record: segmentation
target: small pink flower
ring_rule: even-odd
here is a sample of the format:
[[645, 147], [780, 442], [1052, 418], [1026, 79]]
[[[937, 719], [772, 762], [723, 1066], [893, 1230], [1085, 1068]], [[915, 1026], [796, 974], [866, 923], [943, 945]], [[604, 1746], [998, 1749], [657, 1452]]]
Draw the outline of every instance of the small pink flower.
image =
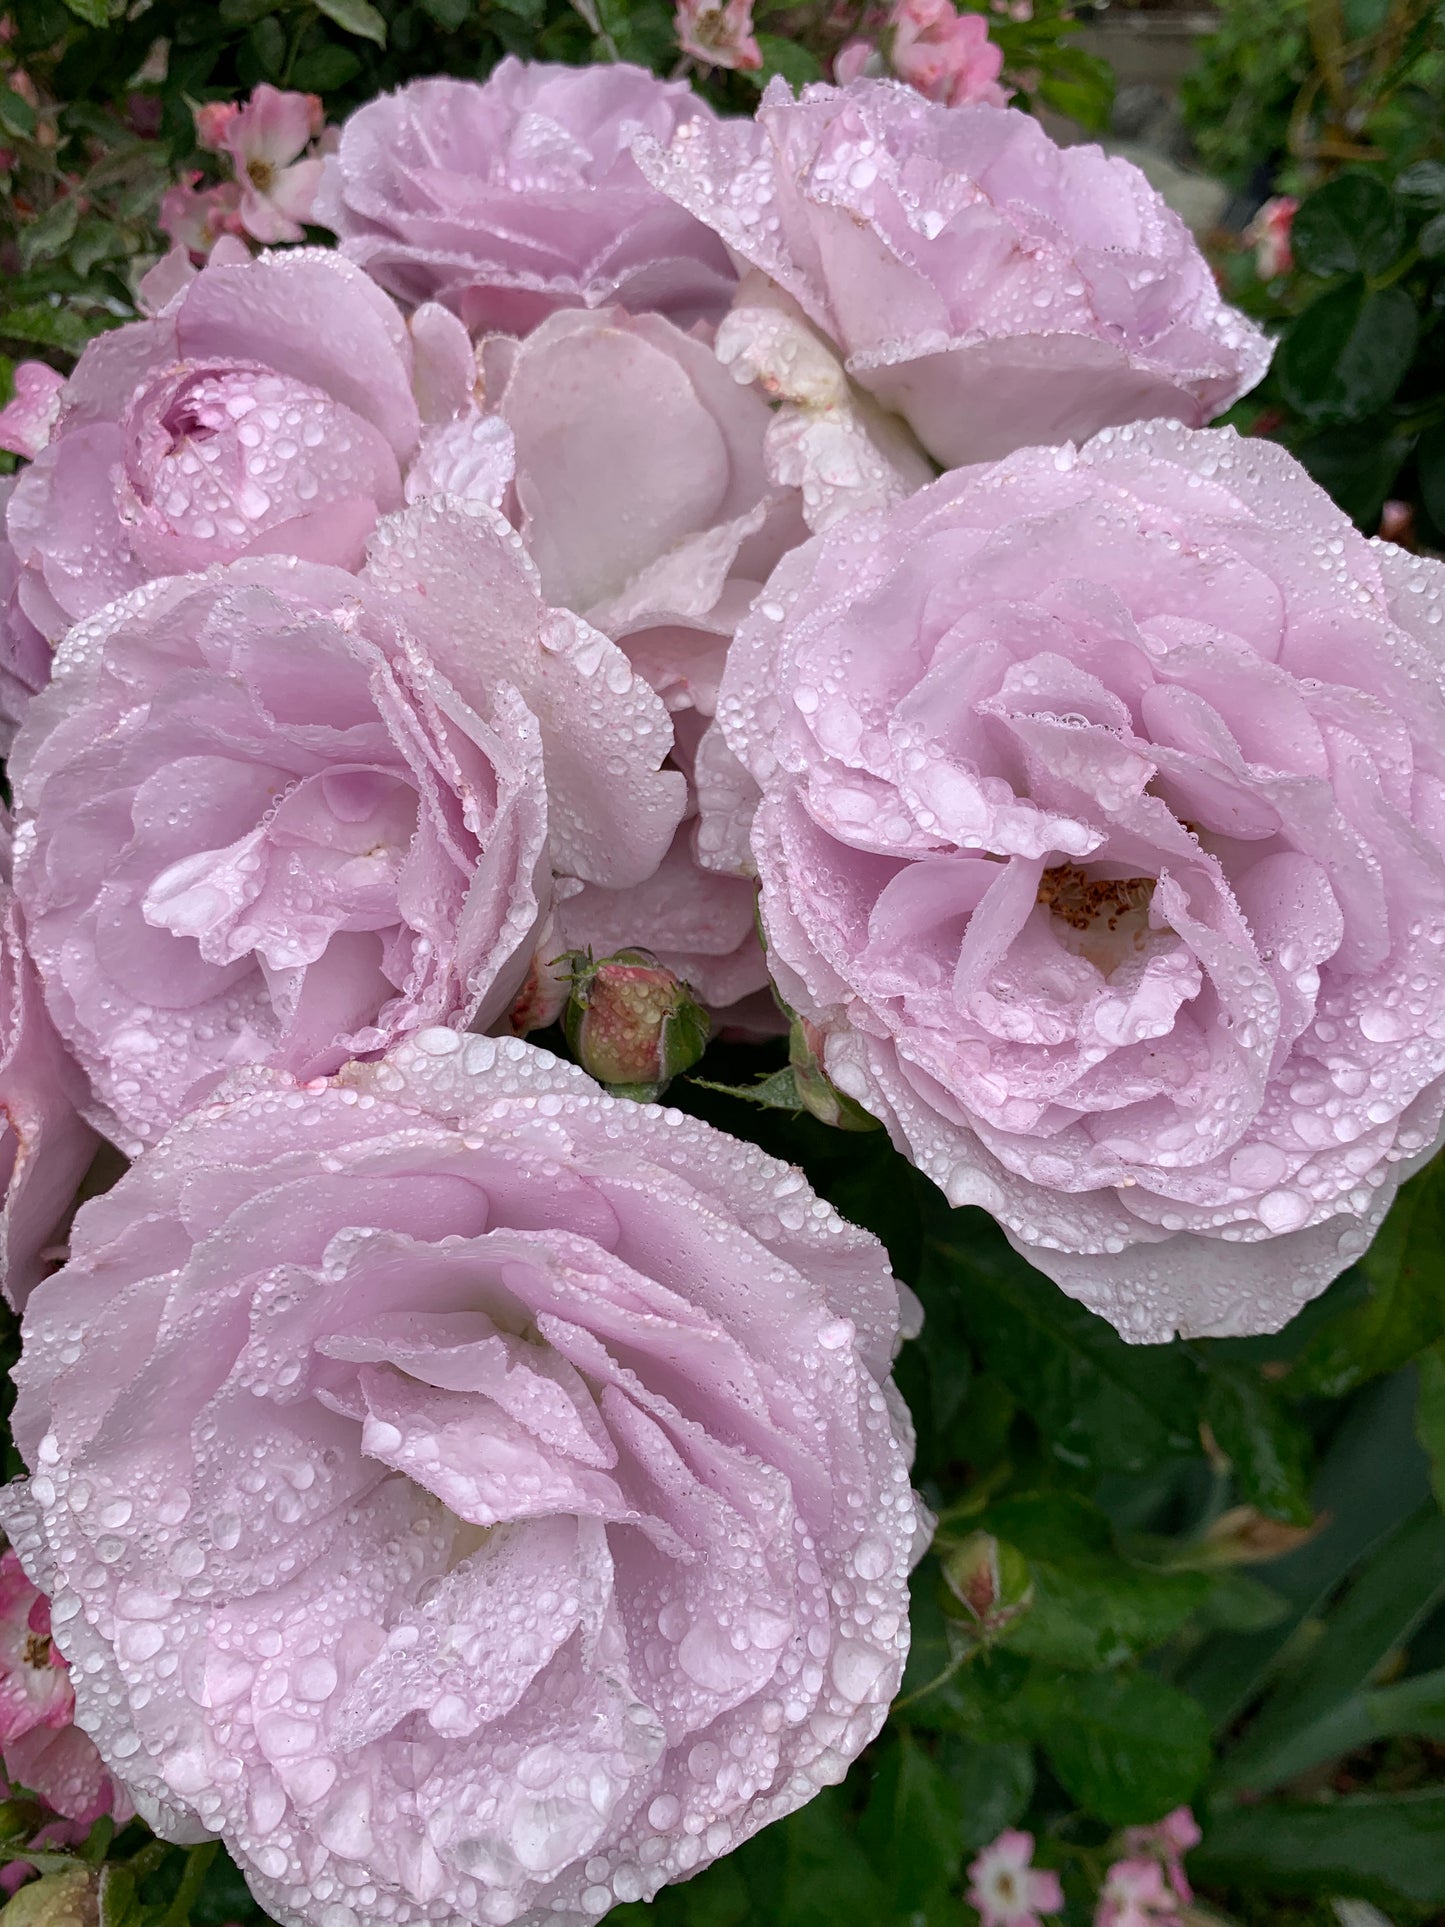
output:
[[1276, 196], [1265, 202], [1245, 230], [1244, 239], [1254, 247], [1257, 272], [1262, 280], [1271, 280], [1289, 273], [1294, 266], [1290, 240], [1292, 223], [1300, 202], [1293, 196]]
[[48, 365], [38, 361], [25, 361], [16, 365], [14, 372], [14, 391], [10, 400], [0, 412], [0, 448], [32, 460], [48, 443], [51, 429], [58, 415], [64, 378]]
[[[89, 1737], [73, 1724], [75, 1702], [67, 1663], [51, 1640], [50, 1601], [28, 1580], [13, 1549], [0, 1554], [0, 1759], [6, 1781], [36, 1793], [61, 1819], [87, 1827], [105, 1812], [113, 1812], [122, 1824], [131, 1814], [130, 1802], [104, 1766]], [[46, 1844], [61, 1845], [74, 1839], [67, 1828], [46, 1828]], [[0, 1876], [0, 1886], [11, 1871], [8, 1865]]]
[[713, 0], [678, 0], [675, 18], [675, 32], [682, 50], [705, 65], [750, 71], [756, 70], [762, 66], [762, 54], [753, 31], [752, 0], [727, 0], [720, 6]]
[[7, 1548], [0, 1558], [0, 1745], [6, 1745], [39, 1727], [55, 1728], [69, 1724], [73, 1714], [74, 1699], [66, 1663], [51, 1643], [49, 1602], [26, 1577], [14, 1552]]
[[895, 75], [929, 99], [951, 107], [981, 100], [1002, 107], [1009, 95], [997, 82], [1003, 59], [1002, 51], [989, 40], [986, 20], [974, 13], [959, 15], [950, 0], [898, 0], [890, 18], [893, 34], [891, 61]]
[[1188, 1806], [1180, 1806], [1154, 1826], [1129, 1828], [1124, 1835], [1124, 1848], [1134, 1858], [1152, 1856], [1161, 1862], [1175, 1894], [1184, 1902], [1192, 1900], [1192, 1890], [1183, 1868], [1183, 1856], [1199, 1844], [1203, 1835]]
[[239, 224], [254, 239], [267, 244], [304, 239], [304, 222], [310, 218], [323, 164], [321, 154], [306, 151], [324, 132], [324, 106], [317, 95], [278, 90], [262, 82], [244, 107], [224, 102], [207, 103], [194, 114], [199, 144], [230, 158], [240, 189]]
[[1154, 1860], [1131, 1859], [1115, 1863], [1109, 1870], [1095, 1915], [1095, 1927], [1180, 1927], [1177, 1896], [1167, 1887], [1161, 1866]]
[[1033, 1868], [1034, 1836], [1021, 1831], [1008, 1830], [1000, 1834], [969, 1866], [970, 1885], [966, 1898], [981, 1914], [983, 1927], [1041, 1927], [1039, 1915], [1061, 1911], [1064, 1901], [1057, 1874]]
[[237, 235], [241, 230], [240, 212], [241, 190], [233, 181], [198, 191], [196, 184], [203, 177], [194, 171], [187, 178], [168, 189], [161, 198], [158, 225], [174, 244], [183, 246], [192, 257], [207, 258], [222, 235]]

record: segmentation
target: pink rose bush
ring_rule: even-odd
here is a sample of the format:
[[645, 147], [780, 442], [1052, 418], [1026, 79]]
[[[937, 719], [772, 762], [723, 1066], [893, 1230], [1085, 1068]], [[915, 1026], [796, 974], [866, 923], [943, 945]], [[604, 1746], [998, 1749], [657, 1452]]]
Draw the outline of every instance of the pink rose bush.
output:
[[624, 62], [577, 69], [508, 58], [482, 84], [448, 77], [417, 81], [360, 109], [345, 123], [338, 150], [327, 162], [313, 217], [336, 232], [342, 251], [407, 304], [441, 300], [475, 330], [523, 334], [556, 308], [621, 305], [636, 313], [660, 312], [683, 324], [718, 317], [727, 305], [735, 275], [718, 237], [642, 178], [630, 149], [641, 134], [665, 145], [678, 129], [711, 121], [711, 110], [683, 83], [666, 83]]
[[264, 243], [302, 241], [324, 169], [321, 146], [325, 124], [324, 107], [318, 95], [279, 90], [262, 82], [244, 106], [234, 102], [210, 102], [195, 111], [197, 134], [201, 147], [226, 156], [233, 166], [237, 191], [233, 229]]
[[472, 409], [473, 363], [465, 335], [453, 317], [433, 304], [407, 322], [368, 278], [332, 252], [302, 250], [214, 263], [182, 282], [158, 315], [99, 337], [89, 345], [64, 389], [49, 441], [17, 478], [5, 522], [20, 576], [16, 596], [21, 614], [50, 641], [115, 598], [154, 578], [248, 555], [275, 553], [357, 568], [377, 518], [415, 495], [432, 439]]
[[763, 65], [763, 55], [754, 34], [752, 0], [679, 0], [675, 15], [675, 32], [682, 51], [705, 65], [754, 72]]
[[16, 886], [51, 1013], [92, 1084], [91, 1116], [123, 1146], [154, 1138], [234, 1065], [264, 1063], [315, 1076], [426, 1024], [484, 1025], [502, 1016], [523, 981], [555, 873], [620, 888], [653, 874], [685, 808], [682, 774], [659, 769], [671, 740], [664, 707], [604, 636], [545, 604], [515, 535], [490, 509], [452, 501], [422, 504], [384, 522], [362, 577], [276, 555], [147, 585], [75, 628], [60, 647], [52, 684], [33, 704], [10, 767], [22, 822]]
[[903, 1311], [881, 1245], [840, 1221], [793, 1170], [678, 1113], [608, 1098], [580, 1072], [521, 1042], [427, 1031], [383, 1060], [310, 1085], [258, 1071], [241, 1075], [79, 1214], [69, 1266], [31, 1300], [14, 1431], [32, 1474], [0, 1507], [27, 1572], [50, 1592], [85, 1726], [165, 1837], [221, 1836], [279, 1922], [588, 1920], [693, 1871], [836, 1779], [880, 1726], [907, 1648], [906, 1581], [921, 1517], [909, 1485], [907, 1424], [887, 1378]]
[[69, 1666], [53, 1641], [49, 1600], [29, 1581], [14, 1551], [7, 1547], [0, 1556], [0, 1759], [7, 1782], [36, 1794], [67, 1827], [47, 1827], [46, 1843], [79, 1836], [100, 1816], [111, 1813], [122, 1825], [134, 1812], [124, 1789], [110, 1774], [90, 1738], [74, 1724], [75, 1698]]
[[987, 104], [949, 108], [889, 81], [861, 79], [844, 88], [808, 85], [799, 100], [775, 78], [754, 120], [693, 120], [669, 144], [643, 138], [636, 151], [646, 175], [788, 295], [838, 353], [853, 381], [905, 419], [927, 452], [945, 466], [996, 457], [1026, 444], [1084, 438], [1103, 426], [1159, 415], [1200, 426], [1259, 381], [1268, 364], [1269, 346], [1257, 327], [1223, 303], [1209, 269], [1185, 226], [1134, 167], [1086, 145], [1059, 149], [1031, 117]]
[[956, 108], [979, 100], [1001, 108], [1008, 96], [998, 80], [1003, 64], [1002, 50], [989, 39], [987, 21], [978, 13], [959, 13], [951, 0], [899, 0], [890, 12], [890, 63], [896, 76], [928, 99]]
[[785, 561], [734, 643], [717, 711], [728, 744], [763, 792], [750, 835], [773, 974], [789, 1004], [826, 1032], [826, 1069], [957, 1203], [984, 1204], [1032, 1262], [1135, 1339], [1276, 1329], [1365, 1247], [1399, 1185], [1438, 1143], [1445, 1089], [1445, 700], [1439, 659], [1445, 567], [1366, 540], [1278, 447], [1159, 423], [1104, 432], [1084, 449], [1035, 450], [948, 476], [888, 513], [854, 516]]

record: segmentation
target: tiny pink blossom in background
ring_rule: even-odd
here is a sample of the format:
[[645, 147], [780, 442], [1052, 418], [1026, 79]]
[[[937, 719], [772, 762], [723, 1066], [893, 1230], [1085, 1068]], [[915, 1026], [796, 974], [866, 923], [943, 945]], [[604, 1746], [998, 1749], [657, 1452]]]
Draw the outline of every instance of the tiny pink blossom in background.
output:
[[1129, 1859], [1115, 1863], [1109, 1870], [1095, 1915], [1095, 1927], [1180, 1927], [1179, 1900], [1166, 1883], [1163, 1871], [1156, 1860]]
[[[833, 60], [833, 78], [839, 86], [846, 85], [871, 73], [877, 78], [883, 71], [882, 57], [871, 43], [865, 39], [855, 39], [845, 44]], [[877, 62], [877, 67], [869, 67], [872, 62]]]
[[240, 193], [236, 212], [240, 227], [254, 239], [267, 244], [304, 240], [304, 224], [310, 217], [322, 171], [324, 147], [312, 147], [324, 135], [324, 107], [318, 95], [279, 90], [262, 82], [244, 106], [229, 102], [208, 102], [194, 113], [199, 145], [231, 159]]
[[[25, 1576], [15, 1552], [8, 1547], [0, 1557], [0, 1758], [6, 1780], [38, 1795], [60, 1818], [84, 1828], [109, 1811], [123, 1824], [133, 1811], [125, 1795], [107, 1771], [88, 1736], [74, 1725], [74, 1696], [67, 1663], [51, 1642], [50, 1602]], [[9, 1865], [0, 1872], [0, 1886], [12, 1887]], [[48, 1845], [60, 1844], [52, 1832]]]
[[1124, 1835], [1124, 1849], [1134, 1859], [1153, 1856], [1161, 1862], [1169, 1884], [1180, 1901], [1188, 1903], [1192, 1898], [1192, 1890], [1183, 1866], [1183, 1856], [1199, 1844], [1203, 1835], [1189, 1808], [1181, 1805], [1154, 1826], [1129, 1828]]
[[197, 170], [165, 191], [161, 199], [157, 223], [173, 244], [183, 246], [192, 257], [205, 260], [223, 235], [237, 235], [242, 231], [240, 219], [241, 190], [235, 182], [227, 182], [202, 190], [197, 187], [202, 175]]
[[0, 448], [32, 460], [47, 443], [60, 406], [60, 394], [65, 379], [47, 364], [37, 361], [25, 361], [16, 365], [13, 379], [14, 391], [10, 400], [0, 412]]
[[951, 107], [981, 100], [1002, 107], [1009, 95], [999, 84], [1003, 52], [989, 40], [987, 24], [980, 14], [956, 12], [951, 0], [898, 0], [889, 19], [892, 31], [891, 62], [895, 75], [929, 99]]
[[1270, 280], [1289, 273], [1294, 265], [1290, 240], [1292, 223], [1300, 202], [1293, 196], [1276, 196], [1265, 202], [1244, 232], [1244, 239], [1254, 247], [1257, 272], [1262, 280]]
[[724, 5], [712, 4], [712, 0], [678, 0], [675, 18], [675, 29], [679, 45], [686, 54], [707, 65], [754, 72], [762, 66], [762, 54], [753, 31], [752, 0], [726, 0]]
[[970, 1886], [966, 1897], [981, 1915], [983, 1927], [1041, 1927], [1039, 1915], [1060, 1912], [1064, 1902], [1057, 1874], [1033, 1868], [1034, 1836], [1018, 1830], [1005, 1830], [969, 1865]]

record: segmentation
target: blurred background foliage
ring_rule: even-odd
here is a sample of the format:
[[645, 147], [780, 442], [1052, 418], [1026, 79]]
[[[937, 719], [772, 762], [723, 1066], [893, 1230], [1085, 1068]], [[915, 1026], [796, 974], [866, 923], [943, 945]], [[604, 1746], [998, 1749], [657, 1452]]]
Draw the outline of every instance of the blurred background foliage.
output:
[[[1276, 1338], [1132, 1348], [1022, 1263], [981, 1213], [953, 1210], [876, 1135], [832, 1131], [681, 1081], [671, 1098], [797, 1162], [846, 1215], [876, 1230], [926, 1307], [926, 1339], [905, 1349], [898, 1376], [918, 1426], [917, 1477], [940, 1526], [915, 1581], [913, 1661], [887, 1729], [846, 1781], [693, 1882], [612, 1918], [631, 1927], [969, 1927], [967, 1864], [1005, 1826], [1026, 1826], [1063, 1882], [1070, 1927], [1086, 1924], [1122, 1831], [1191, 1803], [1205, 1831], [1188, 1864], [1198, 1897], [1183, 1921], [1254, 1927], [1442, 1927], [1445, 1906], [1445, 1169], [1413, 1180], [1367, 1259]], [[1445, 11], [1418, 0], [1224, 0], [1181, 98], [1193, 159], [1231, 191], [1227, 223], [1206, 238], [1229, 292], [1281, 336], [1273, 372], [1232, 417], [1244, 431], [1283, 439], [1358, 522], [1431, 550], [1445, 547]], [[181, 173], [218, 166], [196, 150], [192, 107], [268, 82], [322, 94], [333, 122], [377, 91], [432, 71], [483, 76], [504, 53], [574, 61], [623, 56], [669, 74], [683, 69], [665, 0], [17, 0], [0, 30], [0, 394], [13, 358], [38, 354], [64, 370], [89, 336], [135, 314], [135, 279], [164, 245], [153, 224], [160, 192]], [[79, 1856], [31, 1854], [45, 1881], [85, 1885], [84, 1921], [114, 1927], [214, 1927], [261, 1918], [221, 1849], [172, 1850], [103, 1821]], [[1096, 132], [1109, 126], [1112, 78], [1058, 0], [985, 9], [1020, 101]], [[864, 17], [859, 5], [758, 0], [763, 74], [692, 73], [718, 107], [746, 111], [769, 72], [814, 79]], [[1297, 198], [1283, 256], [1241, 238], [1261, 202]], [[715, 1044], [699, 1073], [713, 1083], [748, 1083], [765, 1058]], [[38, 1818], [23, 1794], [0, 1806], [0, 1859], [22, 1850]], [[4, 1911], [11, 1927], [45, 1918], [35, 1882]]]

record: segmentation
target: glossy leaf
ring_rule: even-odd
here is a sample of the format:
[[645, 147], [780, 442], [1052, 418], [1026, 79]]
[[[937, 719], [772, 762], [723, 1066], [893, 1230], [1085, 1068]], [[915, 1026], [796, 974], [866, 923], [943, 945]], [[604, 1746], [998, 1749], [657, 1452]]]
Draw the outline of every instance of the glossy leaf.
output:
[[1438, 1502], [1445, 1508], [1445, 1341], [1422, 1353], [1419, 1362], [1419, 1388], [1416, 1412], [1416, 1436], [1430, 1461], [1433, 1488]]
[[1308, 420], [1324, 422], [1358, 419], [1379, 412], [1396, 393], [1414, 355], [1418, 331], [1417, 312], [1408, 294], [1398, 287], [1370, 290], [1362, 275], [1356, 274], [1320, 296], [1296, 319], [1285, 334], [1275, 357], [1275, 374], [1286, 401]]
[[1200, 1382], [1196, 1367], [1179, 1347], [1127, 1346], [1107, 1323], [1067, 1297], [1010, 1251], [999, 1233], [977, 1212], [953, 1214], [970, 1232], [969, 1242], [934, 1248], [924, 1265], [924, 1299], [951, 1288], [958, 1293], [962, 1318], [987, 1366], [1005, 1383], [1040, 1430], [1048, 1450], [1066, 1464], [1084, 1469], [1132, 1472], [1151, 1467], [1170, 1454], [1196, 1452]]
[[347, 33], [373, 41], [379, 46], [385, 47], [387, 36], [386, 17], [368, 0], [314, 0], [318, 10]]
[[1261, 1804], [1216, 1814], [1189, 1863], [1195, 1878], [1233, 1881], [1255, 1892], [1309, 1895], [1344, 1893], [1382, 1901], [1431, 1906], [1445, 1905], [1445, 1791], [1433, 1790], [1390, 1796], [1361, 1796], [1312, 1805]]
[[1242, 1499], [1270, 1517], [1297, 1525], [1309, 1524], [1313, 1514], [1309, 1498], [1311, 1451], [1308, 1433], [1256, 1370], [1217, 1361], [1211, 1369], [1205, 1403], [1205, 1418], [1220, 1449], [1231, 1462]]
[[1036, 1675], [1024, 1695], [1038, 1737], [1060, 1782], [1079, 1805], [1111, 1826], [1150, 1823], [1191, 1800], [1209, 1767], [1208, 1723], [1202, 1709], [1190, 1697], [1148, 1672]]
[[904, 1729], [881, 1750], [873, 1787], [858, 1825], [858, 1839], [898, 1911], [908, 1915], [945, 1890], [958, 1873], [963, 1849], [963, 1808], [957, 1787], [921, 1740]]
[[1328, 182], [1301, 202], [1290, 229], [1290, 245], [1297, 264], [1307, 272], [1322, 277], [1359, 272], [1367, 276], [1384, 272], [1401, 252], [1405, 227], [1389, 187], [1375, 176], [1347, 172]]

